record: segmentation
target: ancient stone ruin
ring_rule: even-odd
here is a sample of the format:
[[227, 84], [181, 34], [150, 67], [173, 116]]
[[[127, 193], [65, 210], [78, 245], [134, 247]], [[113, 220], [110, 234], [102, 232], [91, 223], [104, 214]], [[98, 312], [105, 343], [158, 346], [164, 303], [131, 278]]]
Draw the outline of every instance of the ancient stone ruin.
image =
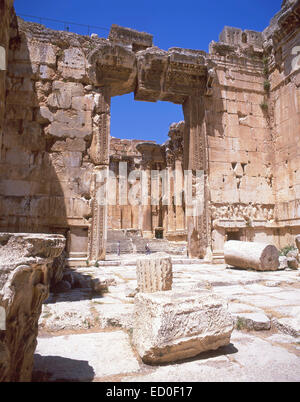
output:
[[230, 337], [233, 330], [233, 320], [227, 309], [226, 302], [210, 292], [188, 292], [168, 292], [144, 293], [138, 294], [135, 299], [135, 312], [133, 332], [133, 341], [139, 354], [145, 363], [166, 363], [193, 357], [204, 351], [215, 350], [230, 343]]
[[61, 254], [65, 246], [65, 238], [60, 235], [26, 234], [20, 234], [0, 233], [0, 306], [5, 308], [6, 316], [6, 323], [5, 328], [0, 328], [0, 381], [30, 381], [32, 375], [33, 357], [36, 346], [36, 339], [38, 332], [38, 321], [41, 313], [42, 303], [49, 297], [49, 284], [54, 275], [53, 268], [53, 260]]
[[[286, 0], [263, 33], [225, 26], [217, 42], [211, 42], [208, 52], [174, 47], [164, 51], [155, 46], [152, 35], [112, 24], [108, 38], [51, 30], [42, 25], [25, 21], [16, 16], [12, 0], [1, 0], [0, 5], [0, 314], [5, 309], [6, 329], [0, 331], [0, 381], [30, 380], [42, 303], [48, 297], [49, 287], [62, 283], [64, 263], [71, 267], [102, 267], [110, 254], [144, 254], [145, 250], [158, 251], [207, 263], [226, 263], [242, 268], [259, 270], [298, 269], [299, 253], [292, 249], [279, 258], [277, 250], [296, 244], [299, 249], [300, 217], [300, 55], [300, 0]], [[153, 278], [160, 277], [164, 285], [147, 283], [151, 260], [150, 256], [137, 264], [141, 289], [146, 292], [167, 291], [163, 293], [141, 293], [136, 296], [136, 320], [134, 342], [144, 361], [162, 363], [194, 356], [201, 351], [215, 349], [229, 343], [233, 325], [225, 303], [211, 292], [172, 292], [172, 262], [170, 257], [154, 265]], [[110, 136], [111, 98], [133, 92], [135, 100], [152, 102], [163, 101], [182, 105], [185, 120], [169, 126], [169, 140], [162, 144], [151, 141], [118, 139]], [[147, 202], [127, 203], [137, 185], [137, 195], [146, 197]], [[158, 314], [157, 328], [145, 325], [145, 317]], [[108, 281], [91, 280], [89, 288], [107, 288]], [[186, 176], [190, 182], [192, 202], [184, 191]], [[167, 197], [163, 192], [165, 176], [169, 187]], [[291, 333], [298, 335], [298, 330], [288, 321]], [[284, 326], [286, 318], [277, 318], [278, 327]], [[151, 341], [146, 345], [142, 340], [144, 332]]]
[[[292, 52], [299, 39], [299, 1], [287, 2], [264, 32], [256, 32], [225, 27], [220, 36], [220, 42], [211, 42], [209, 53], [188, 49], [172, 48], [167, 51], [154, 47], [152, 35], [113, 25], [107, 39], [50, 30], [38, 24], [25, 22], [15, 16], [11, 1], [5, 1], [5, 7], [1, 15], [1, 43], [6, 50], [7, 70], [1, 72], [1, 212], [0, 231], [19, 232], [57, 233], [67, 236], [67, 250], [71, 265], [79, 261], [105, 259], [108, 229], [138, 229], [144, 237], [153, 238], [159, 233], [165, 239], [188, 241], [189, 256], [221, 261], [225, 240], [271, 242], [279, 248], [293, 241], [293, 236], [299, 232], [298, 201], [298, 162], [297, 149], [299, 130], [299, 70], [297, 54]], [[177, 169], [178, 176], [183, 176], [183, 170], [204, 171], [203, 186], [204, 202], [202, 215], [190, 218], [186, 204], [135, 206], [113, 207], [99, 204], [96, 195], [99, 188], [99, 176], [110, 168], [117, 169], [116, 161], [125, 159], [142, 170]], [[135, 99], [154, 102], [161, 100], [183, 105], [185, 121], [171, 126], [169, 141], [163, 145], [110, 138], [110, 98], [134, 91]], [[180, 186], [183, 177], [176, 177], [176, 185]]]

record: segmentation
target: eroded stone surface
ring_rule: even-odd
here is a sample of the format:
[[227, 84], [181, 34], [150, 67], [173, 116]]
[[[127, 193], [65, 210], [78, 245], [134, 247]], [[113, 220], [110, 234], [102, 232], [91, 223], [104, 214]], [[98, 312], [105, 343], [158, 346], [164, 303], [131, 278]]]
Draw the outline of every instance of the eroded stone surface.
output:
[[269, 244], [249, 242], [233, 241], [229, 241], [225, 243], [224, 250], [224, 254], [225, 262], [230, 265], [239, 268], [250, 269], [254, 269], [260, 271], [265, 271], [269, 270], [273, 271], [278, 269], [279, 265], [279, 253], [275, 246]]
[[172, 289], [173, 274], [172, 269], [172, 262], [170, 257], [162, 253], [156, 253], [147, 257], [139, 258], [137, 261], [137, 282], [139, 291], [145, 293], [152, 293], [162, 291], [168, 291]]
[[36, 353], [34, 370], [38, 378], [40, 372], [47, 373], [47, 381], [56, 381], [60, 380], [71, 381], [90, 381], [98, 377], [103, 377], [124, 374], [138, 371], [140, 366], [131, 349], [128, 335], [120, 331], [116, 331], [110, 333], [104, 332], [85, 334], [80, 334], [51, 338], [39, 338]]
[[0, 233], [0, 304], [6, 311], [6, 331], [0, 331], [1, 360], [0, 365], [0, 381], [31, 381], [33, 358], [36, 345], [36, 339], [38, 331], [38, 322], [42, 307], [42, 303], [47, 299], [49, 292], [50, 279], [54, 274], [52, 265], [53, 259], [59, 256], [65, 247], [65, 238], [59, 235], [27, 234]]
[[227, 310], [227, 304], [220, 298], [212, 293], [206, 292], [174, 292], [170, 291], [149, 294], [141, 293], [135, 297], [135, 311], [133, 331], [133, 342], [139, 354], [144, 362], [157, 364], [176, 361], [192, 357], [209, 350], [215, 350], [222, 346], [229, 344], [231, 333], [233, 329], [233, 320]]

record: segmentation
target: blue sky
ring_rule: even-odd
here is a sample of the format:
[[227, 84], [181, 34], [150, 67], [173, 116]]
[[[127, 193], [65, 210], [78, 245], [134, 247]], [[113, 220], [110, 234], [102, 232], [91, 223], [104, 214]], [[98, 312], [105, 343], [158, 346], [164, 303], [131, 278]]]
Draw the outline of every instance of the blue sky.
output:
[[[154, 35], [154, 44], [165, 50], [171, 47], [181, 47], [208, 51], [208, 45], [211, 40], [218, 40], [219, 35], [225, 25], [261, 31], [268, 25], [270, 20], [281, 7], [282, 0], [217, 0], [213, 1], [201, 0], [114, 0], [53, 0], [49, 2], [43, 2], [39, 0], [15, 0], [15, 7], [18, 14], [22, 14], [102, 27], [104, 30], [90, 29], [103, 37], [107, 37], [109, 28], [113, 23], [150, 33]], [[151, 103], [134, 101], [132, 93], [121, 97], [112, 98], [112, 113], [111, 134], [116, 137], [125, 138], [151, 139], [161, 143], [166, 140], [169, 125], [173, 122], [183, 120], [182, 106], [164, 102]], [[44, 24], [54, 29], [63, 29], [65, 25], [43, 20]], [[86, 34], [86, 28], [70, 24], [70, 31]], [[28, 20], [37, 21], [33, 18], [23, 18]]]

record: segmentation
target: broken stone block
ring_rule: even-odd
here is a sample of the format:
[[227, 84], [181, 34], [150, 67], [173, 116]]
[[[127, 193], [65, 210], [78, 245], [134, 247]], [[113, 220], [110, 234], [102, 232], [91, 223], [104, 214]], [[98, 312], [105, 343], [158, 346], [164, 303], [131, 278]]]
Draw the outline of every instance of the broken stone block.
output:
[[172, 263], [171, 259], [167, 254], [161, 253], [156, 253], [147, 257], [141, 258], [137, 260], [137, 280], [139, 291], [146, 293], [151, 293], [161, 291], [167, 291], [172, 289], [173, 274], [172, 273]]
[[237, 314], [236, 317], [236, 325], [239, 330], [238, 326], [240, 326], [249, 330], [261, 331], [262, 330], [270, 330], [271, 326], [271, 324], [270, 320], [264, 313], [255, 312], [251, 313], [245, 313]]
[[283, 270], [287, 268], [288, 268], [288, 266], [287, 257], [283, 256], [280, 256], [279, 259], [279, 270]]
[[297, 270], [299, 265], [298, 260], [294, 257], [288, 257], [287, 259], [287, 263], [289, 268], [295, 270]]
[[0, 382], [7, 382], [30, 381], [32, 373], [33, 357], [37, 342], [38, 324], [43, 302], [49, 297], [49, 286], [53, 268], [52, 261], [61, 254], [65, 246], [65, 237], [60, 235], [36, 234], [22, 234], [0, 233], [0, 307], [5, 308], [6, 322], [6, 330], [0, 333]]
[[274, 245], [263, 243], [248, 242], [236, 241], [227, 241], [224, 246], [224, 253], [225, 263], [231, 266], [246, 269], [252, 269], [260, 271], [272, 270], [273, 271], [278, 270], [279, 266], [279, 253], [277, 249]]
[[300, 252], [300, 235], [297, 235], [295, 238], [295, 242], [298, 249]]
[[275, 327], [281, 332], [297, 338], [298, 337], [300, 336], [300, 307], [293, 307], [290, 312], [291, 316], [290, 317], [280, 318], [273, 318], [272, 322]]
[[116, 286], [116, 282], [114, 278], [103, 275], [102, 275], [101, 279], [99, 278], [93, 278], [90, 276], [86, 275], [82, 275], [79, 273], [75, 272], [73, 273], [74, 281], [74, 287], [76, 288], [87, 289], [91, 289], [92, 291], [101, 293], [102, 292], [107, 291], [109, 286]]
[[71, 284], [67, 281], [63, 280], [59, 282], [51, 289], [54, 293], [59, 293], [66, 292], [70, 290], [71, 290]]
[[227, 303], [218, 296], [210, 292], [197, 291], [181, 292], [166, 291], [149, 294], [143, 293], [136, 294], [135, 305], [133, 335], [133, 343], [142, 359], [145, 363], [156, 364], [171, 362], [193, 357], [203, 352], [217, 349], [230, 343], [230, 339], [233, 328], [233, 320], [227, 309]]
[[64, 281], [68, 282], [71, 286], [73, 288], [75, 283], [73, 273], [69, 271], [70, 272], [65, 272], [63, 276], [63, 281]]
[[289, 251], [286, 256], [288, 258], [296, 258], [298, 261], [298, 258], [299, 254], [298, 249], [294, 249], [290, 251]]

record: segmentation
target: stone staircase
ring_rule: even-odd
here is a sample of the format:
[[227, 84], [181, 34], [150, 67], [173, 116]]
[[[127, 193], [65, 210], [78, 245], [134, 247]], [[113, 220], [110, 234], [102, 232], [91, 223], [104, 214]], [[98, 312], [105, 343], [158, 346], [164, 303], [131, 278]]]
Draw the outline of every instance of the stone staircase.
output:
[[145, 247], [148, 243], [151, 253], [158, 252], [165, 252], [172, 255], [176, 255], [187, 256], [187, 242], [171, 242], [165, 239], [147, 239], [143, 238], [139, 230], [108, 230], [107, 242], [106, 249], [106, 254], [117, 254], [119, 247], [119, 241], [120, 243], [120, 250], [121, 254], [144, 254], [146, 250]]

